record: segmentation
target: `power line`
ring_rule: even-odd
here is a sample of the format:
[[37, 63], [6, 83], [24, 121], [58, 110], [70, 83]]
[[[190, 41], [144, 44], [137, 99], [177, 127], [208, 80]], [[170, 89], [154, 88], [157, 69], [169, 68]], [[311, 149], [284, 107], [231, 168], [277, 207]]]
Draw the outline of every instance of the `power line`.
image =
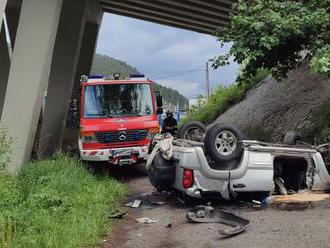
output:
[[199, 70], [184, 71], [177, 73], [165, 76], [158, 78], [158, 80], [168, 79], [169, 78], [178, 77], [188, 74], [196, 72], [200, 72], [205, 70], [203, 69], [204, 70], [197, 69]]
[[145, 73], [151, 73], [149, 74], [156, 73], [178, 73], [189, 72], [202, 71], [205, 69], [198, 68], [198, 69], [182, 70], [177, 70], [161, 71], [145, 71]]

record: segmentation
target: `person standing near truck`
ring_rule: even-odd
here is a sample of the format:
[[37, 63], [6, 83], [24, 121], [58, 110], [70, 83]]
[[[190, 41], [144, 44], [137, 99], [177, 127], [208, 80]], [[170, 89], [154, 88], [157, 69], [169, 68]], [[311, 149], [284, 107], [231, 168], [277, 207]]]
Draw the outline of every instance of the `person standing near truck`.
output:
[[178, 129], [178, 125], [176, 120], [173, 116], [173, 113], [171, 111], [167, 111], [166, 113], [166, 117], [163, 122], [162, 131], [162, 133], [169, 133], [173, 135], [173, 136], [177, 133]]

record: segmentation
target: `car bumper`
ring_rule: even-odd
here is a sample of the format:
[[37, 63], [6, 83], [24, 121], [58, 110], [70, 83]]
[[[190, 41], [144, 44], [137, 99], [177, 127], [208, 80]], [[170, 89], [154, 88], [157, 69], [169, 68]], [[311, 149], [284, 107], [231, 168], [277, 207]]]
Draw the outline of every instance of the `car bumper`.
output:
[[222, 197], [227, 199], [229, 197], [228, 186], [228, 181], [224, 180], [218, 180], [206, 179], [198, 170], [194, 170], [194, 183], [192, 187], [188, 188], [184, 188], [182, 184], [183, 178], [183, 167], [178, 166], [176, 169], [176, 176], [175, 180], [172, 185], [173, 189], [193, 198], [203, 198], [204, 195], [212, 195], [210, 194], [218, 195]]
[[139, 160], [143, 160], [147, 159], [148, 153], [148, 146], [145, 146], [141, 147], [136, 147], [114, 148], [104, 149], [90, 150], [86, 150], [80, 149], [80, 156], [82, 160], [89, 161], [104, 161], [109, 162], [113, 164], [131, 164], [135, 163]]

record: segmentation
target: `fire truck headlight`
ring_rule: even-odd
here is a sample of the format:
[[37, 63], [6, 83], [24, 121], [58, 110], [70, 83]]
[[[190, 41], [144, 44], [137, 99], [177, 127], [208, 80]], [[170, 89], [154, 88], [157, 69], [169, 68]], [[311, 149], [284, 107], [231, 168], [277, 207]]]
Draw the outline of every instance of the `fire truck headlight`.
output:
[[81, 137], [82, 143], [97, 143], [97, 140], [94, 134], [95, 133], [81, 133]]
[[159, 133], [160, 132], [160, 128], [159, 126], [154, 128], [149, 129], [149, 131], [147, 137], [149, 139], [153, 139], [155, 135]]

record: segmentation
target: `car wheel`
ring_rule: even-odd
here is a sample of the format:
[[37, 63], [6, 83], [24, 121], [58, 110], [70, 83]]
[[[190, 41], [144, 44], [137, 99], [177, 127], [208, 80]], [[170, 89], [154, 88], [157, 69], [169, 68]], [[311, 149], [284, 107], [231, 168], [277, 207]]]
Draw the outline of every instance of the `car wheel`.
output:
[[237, 159], [241, 156], [242, 152], [242, 145], [241, 141], [246, 137], [240, 130], [233, 126], [225, 124], [219, 124], [221, 123], [213, 125], [210, 129], [207, 130], [204, 143], [205, 145], [206, 152], [214, 161], [221, 162], [227, 162], [232, 160]]
[[178, 135], [179, 139], [183, 139], [195, 141], [203, 141], [204, 135], [206, 131], [206, 128], [204, 124], [198, 121], [192, 121], [183, 125], [179, 130]]

